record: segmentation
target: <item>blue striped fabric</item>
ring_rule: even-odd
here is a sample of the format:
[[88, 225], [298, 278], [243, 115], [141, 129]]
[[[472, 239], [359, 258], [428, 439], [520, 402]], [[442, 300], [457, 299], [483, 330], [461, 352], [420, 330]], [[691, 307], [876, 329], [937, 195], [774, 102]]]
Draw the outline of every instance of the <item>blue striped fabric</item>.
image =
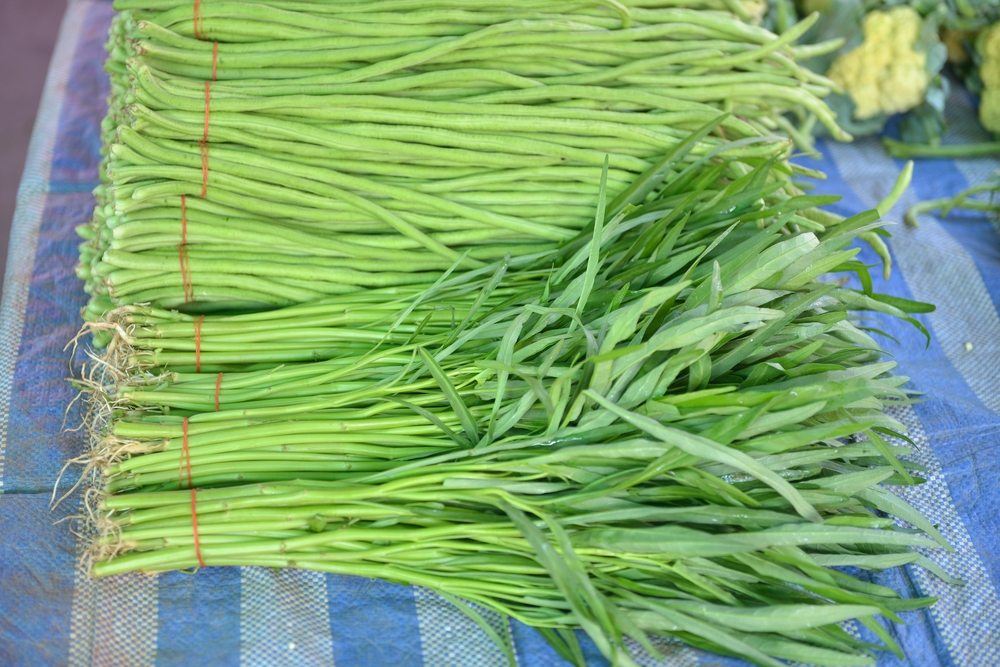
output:
[[[0, 316], [0, 665], [72, 664], [77, 665], [320, 665], [502, 665], [502, 657], [477, 627], [430, 592], [368, 580], [294, 571], [207, 568], [195, 575], [174, 573], [158, 577], [133, 575], [95, 582], [86, 577], [77, 538], [58, 520], [77, 511], [70, 502], [51, 512], [48, 498], [64, 460], [84, 450], [84, 435], [62, 430], [64, 408], [72, 398], [63, 344], [75, 333], [84, 296], [72, 272], [77, 244], [72, 229], [89, 218], [99, 158], [99, 124], [107, 88], [100, 66], [110, 5], [98, 0], [73, 0], [70, 4], [48, 79], [18, 200]], [[940, 598], [933, 610], [905, 614], [907, 623], [893, 630], [908, 656], [905, 662], [886, 655], [879, 664], [987, 666], [1000, 664], [1000, 626], [998, 537], [1000, 454], [1000, 241], [995, 227], [981, 219], [943, 222], [926, 216], [919, 230], [896, 227], [891, 245], [896, 270], [888, 285], [893, 293], [937, 303], [939, 310], [923, 319], [934, 336], [929, 349], [912, 329], [894, 322], [880, 322], [900, 343], [889, 345], [901, 368], [928, 397], [897, 416], [909, 426], [929, 482], [906, 496], [937, 523], [956, 549], [938, 557], [945, 570], [966, 580], [964, 587], [949, 587], [916, 568], [882, 575], [880, 581], [909, 592]], [[844, 196], [837, 209], [846, 215], [871, 206], [888, 190], [900, 165], [884, 155], [876, 142], [823, 146], [823, 158], [812, 163], [830, 175], [819, 189]], [[995, 159], [970, 162], [921, 161], [906, 203], [956, 192], [997, 167]], [[496, 630], [512, 635], [520, 665], [535, 667], [560, 664], [534, 631], [493, 617]], [[955, 141], [982, 138], [972, 118], [971, 100], [959, 96], [953, 106]], [[721, 664], [719, 659], [682, 647], [666, 648], [669, 665]], [[592, 662], [602, 664], [590, 646]]]

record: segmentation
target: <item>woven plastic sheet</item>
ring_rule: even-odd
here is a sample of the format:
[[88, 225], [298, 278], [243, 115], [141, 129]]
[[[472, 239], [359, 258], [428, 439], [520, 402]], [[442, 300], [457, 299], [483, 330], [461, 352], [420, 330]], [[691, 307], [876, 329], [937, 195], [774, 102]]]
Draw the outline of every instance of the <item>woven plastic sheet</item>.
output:
[[[84, 434], [63, 431], [64, 408], [71, 400], [65, 344], [76, 332], [84, 296], [73, 274], [77, 241], [72, 228], [89, 218], [99, 159], [99, 126], [106, 94], [102, 48], [112, 9], [106, 2], [79, 0], [70, 3], [46, 87], [22, 185], [13, 229], [0, 318], [0, 665], [88, 664], [103, 665], [391, 665], [504, 665], [503, 656], [471, 621], [428, 591], [357, 578], [255, 568], [206, 568], [196, 574], [132, 575], [94, 582], [79, 563], [80, 542], [60, 519], [79, 510], [77, 500], [50, 510], [50, 494], [64, 460], [85, 450]], [[934, 337], [928, 349], [919, 333], [898, 322], [878, 322], [900, 341], [887, 347], [926, 399], [899, 415], [910, 428], [929, 482], [905, 495], [938, 525], [956, 550], [935, 556], [948, 572], [965, 580], [964, 587], [947, 586], [916, 567], [881, 575], [876, 580], [912, 594], [939, 597], [933, 609], [903, 614], [906, 623], [891, 629], [908, 656], [905, 661], [884, 654], [879, 664], [987, 666], [1000, 664], [1000, 559], [997, 554], [1000, 461], [1000, 237], [988, 220], [969, 218], [945, 223], [925, 216], [919, 230], [896, 227], [890, 244], [896, 269], [888, 288], [893, 293], [938, 304], [938, 311], [922, 318]], [[874, 205], [889, 189], [899, 168], [874, 141], [849, 145], [825, 145], [818, 166], [831, 176], [819, 189], [844, 195], [838, 210], [846, 215]], [[997, 167], [996, 160], [965, 162], [937, 160], [918, 164], [914, 186], [902, 204], [956, 192]], [[533, 630], [492, 617], [498, 631], [511, 633], [520, 666], [537, 667], [561, 663]], [[952, 125], [957, 140], [983, 139], [972, 117], [971, 100], [958, 98]], [[667, 646], [667, 665], [719, 664], [726, 661], [679, 646]], [[593, 664], [603, 664], [590, 647]]]

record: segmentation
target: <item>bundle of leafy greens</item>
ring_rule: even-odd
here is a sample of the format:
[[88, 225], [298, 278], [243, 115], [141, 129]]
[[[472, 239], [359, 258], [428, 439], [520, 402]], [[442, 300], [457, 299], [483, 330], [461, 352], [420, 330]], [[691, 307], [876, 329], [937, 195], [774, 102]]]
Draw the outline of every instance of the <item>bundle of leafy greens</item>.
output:
[[826, 46], [795, 46], [808, 21], [779, 36], [742, 20], [748, 11], [739, 0], [675, 0], [516, 2], [508, 6], [445, 0], [412, 3], [310, 2], [194, 3], [189, 0], [119, 0], [108, 44], [112, 94], [104, 129], [105, 157], [93, 220], [78, 230], [83, 239], [78, 274], [92, 298], [84, 318], [94, 322], [114, 307], [141, 304], [196, 313], [267, 309], [369, 290], [424, 285], [461, 258], [462, 269], [550, 249], [573, 238], [593, 217], [602, 163], [609, 156], [607, 191], [614, 197], [662, 155], [723, 110], [733, 112], [714, 135], [702, 136], [690, 159], [706, 155], [727, 141], [746, 139], [730, 162], [736, 172], [758, 157], [788, 157], [794, 145], [787, 134], [809, 141], [784, 115], [791, 112], [806, 125], [817, 121], [846, 139], [821, 99], [833, 85], [798, 62]]
[[[145, 364], [104, 376], [97, 391], [106, 406], [93, 426], [102, 433], [89, 460], [101, 483], [93, 493], [94, 575], [179, 569], [201, 564], [300, 567], [429, 586], [482, 622], [474, 602], [533, 625], [572, 663], [583, 662], [572, 629], [583, 629], [614, 664], [633, 664], [626, 637], [656, 655], [655, 637], [671, 638], [769, 666], [787, 660], [826, 665], [872, 665], [871, 646], [838, 625], [855, 619], [880, 637], [881, 647], [899, 650], [880, 621], [931, 601], [905, 598], [835, 567], [875, 570], [911, 563], [945, 575], [915, 549], [947, 546], [932, 525], [883, 485], [918, 483], [919, 471], [906, 461], [903, 428], [886, 410], [911, 399], [869, 333], [852, 322], [851, 312], [868, 309], [907, 319], [926, 306], [877, 294], [852, 242], [880, 225], [877, 210], [841, 220], [818, 213], [833, 198], [804, 196], [770, 199], [780, 185], [775, 160], [762, 160], [742, 177], [727, 174], [727, 153], [686, 163], [697, 134], [612, 199], [602, 187], [594, 224], [560, 249], [449, 273], [381, 321], [359, 326], [382, 337], [365, 352], [347, 348], [325, 360], [259, 369], [251, 358], [239, 369], [199, 374]], [[442, 313], [462, 293], [480, 296], [455, 311], [453, 326], [406, 329], [404, 341], [393, 337], [417, 313]], [[858, 277], [857, 290], [833, 280], [837, 275]], [[226, 317], [209, 315], [202, 326], [224, 324]], [[287, 309], [288, 323], [309, 313]]]

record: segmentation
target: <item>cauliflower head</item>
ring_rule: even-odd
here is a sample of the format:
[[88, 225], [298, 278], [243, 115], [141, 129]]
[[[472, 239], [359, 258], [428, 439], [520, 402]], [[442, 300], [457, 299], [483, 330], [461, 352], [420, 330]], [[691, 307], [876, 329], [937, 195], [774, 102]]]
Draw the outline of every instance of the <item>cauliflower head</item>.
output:
[[983, 82], [983, 88], [980, 106], [980, 120], [983, 126], [992, 133], [1000, 134], [1000, 23], [996, 23], [982, 32], [977, 41], [977, 48], [982, 58], [980, 69], [980, 75]]
[[828, 77], [844, 89], [855, 105], [854, 116], [860, 120], [907, 111], [921, 105], [932, 78], [927, 70], [927, 54], [918, 49], [922, 24], [921, 16], [909, 6], [899, 6], [887, 10], [870, 12], [865, 18], [863, 25], [863, 42], [858, 47], [839, 56], [828, 71]]

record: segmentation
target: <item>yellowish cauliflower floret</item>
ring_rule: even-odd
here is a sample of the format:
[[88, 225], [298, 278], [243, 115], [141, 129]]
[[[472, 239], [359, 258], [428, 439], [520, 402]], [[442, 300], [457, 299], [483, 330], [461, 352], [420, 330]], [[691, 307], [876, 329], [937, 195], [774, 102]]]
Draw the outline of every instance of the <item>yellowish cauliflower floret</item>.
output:
[[1000, 23], [997, 23], [982, 32], [976, 44], [983, 59], [980, 69], [980, 73], [984, 86], [981, 98], [980, 111], [980, 119], [983, 126], [993, 133], [1000, 134]]
[[838, 57], [831, 66], [828, 76], [845, 90], [855, 104], [855, 117], [862, 120], [885, 114], [901, 113], [918, 106], [924, 98], [931, 78], [926, 70], [926, 54], [916, 49], [921, 29], [921, 16], [914, 10], [906, 5], [883, 11], [870, 12], [865, 18], [863, 26], [864, 40], [860, 46]]

